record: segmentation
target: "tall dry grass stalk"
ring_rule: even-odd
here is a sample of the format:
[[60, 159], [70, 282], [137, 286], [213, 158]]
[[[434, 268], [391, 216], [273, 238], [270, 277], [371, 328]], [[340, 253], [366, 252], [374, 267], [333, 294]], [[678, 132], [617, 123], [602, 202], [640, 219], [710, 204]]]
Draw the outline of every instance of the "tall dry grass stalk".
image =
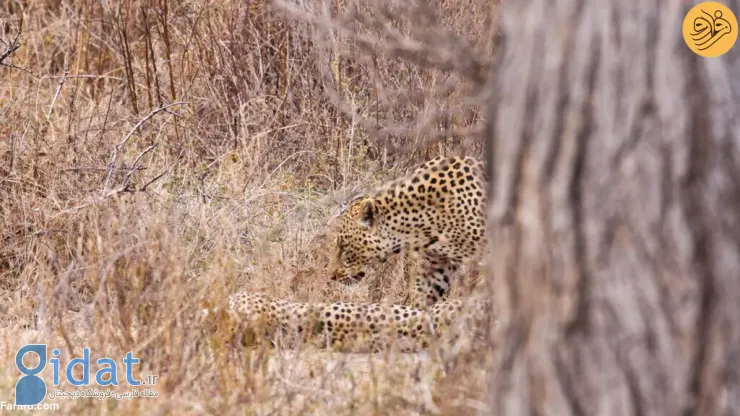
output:
[[[67, 360], [85, 347], [114, 358], [132, 350], [142, 360], [141, 371], [159, 374], [159, 398], [124, 401], [82, 399], [59, 402], [62, 413], [236, 413], [323, 414], [464, 413], [479, 406], [480, 366], [429, 354], [340, 355], [306, 351], [248, 350], [234, 343], [239, 327], [225, 313], [204, 313], [224, 306], [228, 293], [243, 288], [297, 301], [367, 300], [399, 301], [403, 296], [403, 258], [391, 263], [371, 291], [366, 284], [350, 289], [329, 285], [324, 272], [326, 261], [326, 223], [342, 193], [401, 175], [417, 163], [441, 153], [481, 154], [478, 103], [473, 93], [490, 52], [491, 4], [485, 1], [436, 1], [433, 9], [403, 2], [304, 2], [273, 8], [268, 2], [133, 0], [119, 2], [7, 1], [0, 5], [0, 52], [0, 323], [0, 362], [11, 366], [18, 346], [34, 341], [61, 347]], [[431, 56], [424, 47], [443, 38], [468, 40], [446, 46], [465, 56]], [[0, 376], [0, 400], [10, 401], [18, 374], [12, 368]]]

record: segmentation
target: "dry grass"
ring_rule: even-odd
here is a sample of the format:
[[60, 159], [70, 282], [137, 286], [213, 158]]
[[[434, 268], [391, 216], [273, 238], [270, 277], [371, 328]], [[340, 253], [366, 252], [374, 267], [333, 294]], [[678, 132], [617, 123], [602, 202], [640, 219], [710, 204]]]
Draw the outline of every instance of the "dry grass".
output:
[[[476, 107], [465, 100], [464, 82], [447, 72], [416, 66], [381, 51], [371, 59], [339, 34], [329, 40], [306, 23], [287, 20], [264, 2], [135, 0], [121, 2], [13, 0], [0, 3], [0, 37], [9, 44], [21, 30], [18, 47], [0, 68], [0, 362], [11, 366], [18, 346], [42, 341], [76, 355], [86, 346], [101, 355], [120, 357], [132, 350], [142, 360], [141, 373], [159, 373], [158, 398], [125, 401], [82, 399], [61, 402], [61, 412], [207, 414], [359, 414], [465, 413], [475, 408], [483, 378], [474, 354], [444, 360], [434, 354], [337, 355], [326, 352], [249, 350], [233, 345], [235, 324], [224, 314], [203, 314], [203, 310], [225, 304], [228, 293], [244, 288], [299, 301], [375, 300], [379, 289], [390, 303], [403, 298], [403, 259], [391, 263], [383, 272], [384, 280], [347, 289], [327, 283], [325, 225], [344, 191], [375, 184], [403, 173], [421, 161], [441, 153], [481, 154], [480, 142], [455, 135], [429, 141], [429, 129], [471, 128], [477, 121]], [[489, 1], [444, 1], [437, 4], [445, 25], [485, 50]], [[18, 374], [11, 370], [0, 377], [0, 400], [11, 401]], [[330, 97], [341, 98], [355, 112], [352, 118]], [[414, 126], [383, 130], [381, 126]]]

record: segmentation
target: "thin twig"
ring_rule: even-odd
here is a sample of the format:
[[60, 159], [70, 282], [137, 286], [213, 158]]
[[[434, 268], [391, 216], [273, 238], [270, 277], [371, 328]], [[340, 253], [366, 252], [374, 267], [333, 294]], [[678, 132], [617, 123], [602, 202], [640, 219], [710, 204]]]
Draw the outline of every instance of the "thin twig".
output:
[[74, 79], [104, 79], [119, 80], [117, 81], [123, 80], [123, 78], [114, 76], [94, 74], [87, 74], [69, 75], [66, 74], [62, 75], [51, 75], [40, 77], [42, 79], [57, 79], [61, 78]]
[[[83, 172], [87, 171], [98, 172], [107, 172], [107, 167], [98, 168], [96, 167], [71, 167], [69, 168], [64, 168], [59, 171], [64, 172]], [[143, 165], [135, 168], [132, 167], [131, 169], [134, 169], [137, 171], [147, 169]], [[117, 168], [114, 170], [121, 171], [129, 171], [130, 169], [125, 167], [121, 168]]]
[[184, 149], [178, 156], [177, 158], [169, 168], [164, 170], [163, 172], [156, 176], [141, 187], [138, 190], [142, 192], [147, 190], [145, 189], [150, 185], [164, 176], [164, 175], [173, 170], [175, 166], [180, 160], [184, 154]]
[[19, 43], [11, 43], [7, 49], [1, 54], [0, 55], [0, 64], [6, 65], [2, 62], [9, 56], [18, 49], [19, 49], [20, 45]]
[[114, 148], [112, 157], [107, 168], [107, 174], [104, 182], [102, 194], [107, 194], [109, 183], [119, 154], [121, 150], [131, 138], [136, 131], [147, 121], [159, 113], [162, 112], [171, 107], [179, 105], [185, 105], [188, 103], [180, 101], [180, 102], [171, 103], [167, 105], [154, 109], [137, 123], [117, 146]]
[[52, 115], [55, 104], [59, 97], [67, 76], [68, 74], [68, 70], [66, 67], [64, 73], [58, 84], [58, 86], [52, 101], [49, 108], [46, 118], [47, 121], [49, 121], [51, 116]]
[[155, 143], [142, 151], [137, 157], [133, 163], [131, 168], [126, 174], [123, 181], [123, 186], [126, 191], [133, 192], [133, 190], [129, 188], [131, 176], [138, 170], [137, 166], [141, 158], [152, 150], [159, 145]]
[[0, 54], [0, 64], [4, 65], [7, 65], [2, 62], [17, 50], [20, 48], [20, 44], [19, 39], [22, 32], [23, 25], [23, 21], [21, 18], [19, 30], [15, 37], [6, 48], [6, 50]]
[[109, 198], [121, 193], [127, 192], [125, 187], [118, 187], [118, 188], [111, 190], [100, 196], [92, 199], [85, 203], [66, 209], [60, 211], [55, 214], [51, 217], [52, 219], [64, 214], [72, 214], [76, 213], [85, 208], [96, 205], [108, 199]]
[[27, 73], [36, 78], [41, 78], [36, 74], [34, 73], [30, 70], [21, 66], [7, 63], [0, 63], [0, 66], [6, 67], [8, 68], [20, 70]]

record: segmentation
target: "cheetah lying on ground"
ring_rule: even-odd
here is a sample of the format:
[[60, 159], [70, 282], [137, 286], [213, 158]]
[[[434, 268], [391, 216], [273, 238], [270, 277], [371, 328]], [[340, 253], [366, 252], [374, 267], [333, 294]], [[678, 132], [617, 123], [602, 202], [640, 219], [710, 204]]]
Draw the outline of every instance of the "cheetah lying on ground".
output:
[[275, 299], [263, 294], [243, 291], [232, 294], [228, 300], [229, 309], [239, 314], [247, 327], [247, 336], [257, 343], [267, 340], [288, 348], [303, 344], [345, 352], [374, 352], [391, 348], [405, 353], [427, 348], [439, 336], [451, 335], [450, 327], [455, 322], [455, 328], [459, 328], [463, 302], [459, 300], [440, 302], [434, 305], [429, 312], [398, 305], [336, 302], [332, 303], [301, 303]]
[[452, 279], [461, 266], [467, 261], [477, 261], [484, 245], [485, 177], [482, 163], [470, 157], [437, 157], [418, 168], [408, 176], [392, 181], [374, 190], [355, 196], [339, 214], [334, 238], [331, 271], [332, 280], [347, 282], [358, 281], [366, 275], [366, 268], [404, 250], [419, 251], [423, 257], [422, 269], [415, 280], [413, 292], [410, 296], [412, 308], [424, 309], [447, 297]]

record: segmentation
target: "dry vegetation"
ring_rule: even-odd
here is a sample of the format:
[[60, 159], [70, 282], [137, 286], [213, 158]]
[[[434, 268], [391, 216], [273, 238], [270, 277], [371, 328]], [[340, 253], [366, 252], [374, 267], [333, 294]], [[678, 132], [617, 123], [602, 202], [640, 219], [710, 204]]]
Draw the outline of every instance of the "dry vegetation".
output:
[[[118, 1], [12, 0], [0, 3], [0, 51], [9, 50], [0, 69], [0, 363], [11, 365], [17, 348], [28, 342], [45, 342], [77, 355], [85, 345], [102, 356], [121, 357], [130, 350], [142, 359], [141, 371], [159, 374], [158, 398], [125, 401], [82, 399], [61, 402], [62, 413], [96, 413], [243, 414], [321, 414], [466, 413], [480, 407], [481, 366], [469, 362], [481, 358], [470, 353], [452, 361], [433, 354], [338, 355], [326, 352], [249, 350], [231, 343], [238, 328], [225, 314], [202, 312], [224, 304], [229, 293], [244, 288], [298, 301], [371, 300], [368, 283], [349, 289], [330, 285], [324, 271], [326, 257], [325, 224], [344, 192], [397, 176], [426, 159], [441, 153], [481, 154], [476, 92], [490, 57], [492, 2], [439, 0], [434, 5], [440, 20], [413, 4], [374, 6], [360, 2], [300, 2], [301, 6], [275, 8], [266, 2], [135, 0]], [[397, 301], [404, 295], [402, 258], [386, 267], [382, 289], [384, 301]], [[0, 400], [11, 401], [17, 372], [0, 373]], [[436, 56], [423, 46], [435, 44]]]

